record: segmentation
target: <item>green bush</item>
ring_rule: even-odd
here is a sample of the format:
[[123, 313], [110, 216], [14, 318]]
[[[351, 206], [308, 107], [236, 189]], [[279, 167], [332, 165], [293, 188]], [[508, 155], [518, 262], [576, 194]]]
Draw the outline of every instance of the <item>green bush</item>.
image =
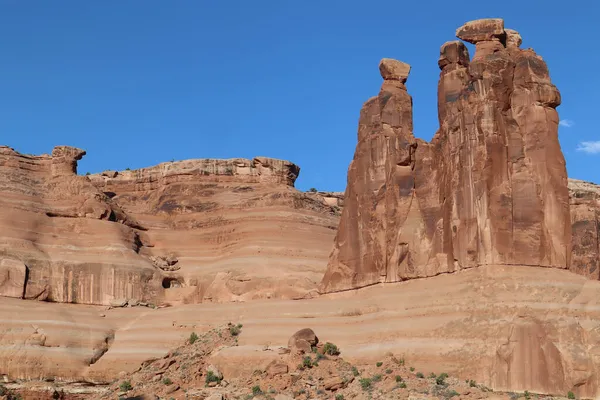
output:
[[220, 383], [221, 381], [221, 379], [212, 371], [207, 371], [207, 373], [205, 379], [205, 383], [208, 384], [212, 382]]
[[306, 368], [312, 368], [313, 364], [310, 356], [305, 356], [303, 360], [302, 366]]
[[399, 383], [403, 381], [403, 379], [400, 375], [396, 375], [395, 377], [395, 381]]
[[390, 374], [394, 371], [392, 369], [386, 369], [386, 374]]
[[377, 362], [376, 365], [377, 367], [381, 367], [383, 364], [383, 362]]
[[430, 372], [429, 378], [434, 378], [435, 379], [436, 378], [436, 374], [432, 372], [431, 374]]
[[4, 396], [8, 394], [8, 390], [4, 385], [0, 384], [0, 396]]
[[530, 400], [530, 396], [531, 397], [529, 392], [527, 391], [525, 391], [524, 394], [524, 396], [526, 400]]
[[575, 396], [573, 392], [571, 391], [569, 391], [568, 394], [568, 399], [574, 400], [575, 398]]
[[167, 385], [171, 385], [173, 383], [171, 379], [167, 377], [166, 377], [162, 380], [163, 384]]
[[436, 384], [439, 385], [443, 385], [445, 384], [445, 380], [448, 376], [448, 374], [446, 373], [441, 373], [436, 379]]
[[424, 374], [420, 372], [417, 372], [416, 377], [422, 379], [424, 378]]
[[129, 380], [127, 380], [120, 383], [119, 387], [122, 392], [126, 392], [132, 390], [133, 388]]
[[238, 336], [241, 332], [241, 328], [237, 326], [233, 326], [233, 325], [229, 327], [229, 331], [232, 336]]
[[199, 338], [199, 336], [194, 332], [193, 331], [190, 335], [189, 340], [188, 340], [190, 344], [194, 344]]
[[405, 382], [402, 382], [399, 384], [399, 388], [407, 388], [407, 386]]
[[415, 368], [414, 367], [410, 367], [410, 371], [413, 372], [415, 371]]
[[405, 360], [406, 359], [402, 358], [398, 360], [398, 364], [401, 366], [404, 366], [405, 364]]
[[335, 396], [335, 400], [344, 400], [344, 395], [342, 394], [338, 394]]
[[382, 375], [381, 374], [377, 374], [373, 376], [372, 379], [373, 382], [377, 382], [381, 381], [382, 377]]
[[341, 354], [338, 348], [335, 344], [328, 342], [326, 342], [323, 349], [323, 353], [326, 354], [334, 356]]
[[252, 394], [255, 396], [257, 396], [263, 393], [261, 388], [259, 388], [261, 387], [257, 385], [252, 387]]
[[363, 390], [367, 390], [370, 389], [372, 384], [372, 380], [369, 378], [361, 378], [359, 381], [360, 384]]
[[468, 382], [470, 387], [477, 387], [477, 385], [475, 381], [473, 380], [469, 380]]
[[352, 372], [355, 377], [359, 375], [360, 374], [357, 368], [358, 367], [353, 366], [352, 368]]
[[309, 191], [310, 192], [315, 193], [319, 191], [317, 189], [313, 187], [314, 188], [310, 188]]
[[457, 396], [459, 396], [459, 393], [457, 391], [453, 390], [452, 390], [447, 393], [447, 397], [450, 398]]

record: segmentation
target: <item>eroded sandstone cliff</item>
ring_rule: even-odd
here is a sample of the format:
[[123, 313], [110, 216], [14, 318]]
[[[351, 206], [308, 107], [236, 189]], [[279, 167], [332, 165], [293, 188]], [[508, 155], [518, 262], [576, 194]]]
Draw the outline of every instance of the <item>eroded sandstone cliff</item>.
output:
[[148, 230], [140, 237], [146, 245], [141, 252], [163, 270], [166, 300], [174, 301], [197, 302], [208, 301], [236, 301], [257, 298], [299, 298], [316, 294], [316, 287], [322, 275], [322, 263], [330, 249], [330, 244], [338, 222], [333, 206], [328, 206], [322, 195], [301, 193], [293, 187], [300, 168], [291, 162], [263, 157], [251, 159], [214, 160], [210, 159], [192, 160], [164, 163], [157, 166], [131, 171], [109, 171], [89, 177], [92, 183], [144, 226]]
[[79, 303], [106, 303], [115, 298], [135, 298], [141, 300], [158, 297], [161, 287], [160, 275], [147, 259], [139, 255], [139, 225], [129, 217], [104, 194], [95, 188], [87, 178], [76, 174], [77, 161], [86, 153], [82, 150], [65, 146], [55, 147], [51, 155], [33, 156], [22, 155], [7, 147], [1, 146], [0, 154], [0, 295], [20, 298]]
[[570, 270], [595, 280], [600, 279], [600, 186], [588, 182], [571, 179], [569, 181], [571, 221], [573, 234], [571, 260]]
[[163, 301], [174, 302], [230, 301], [254, 298], [294, 298], [312, 295], [322, 275], [322, 263], [328, 253], [337, 223], [335, 205], [329, 206], [324, 196], [299, 192], [293, 186], [300, 168], [290, 162], [267, 158], [219, 160], [191, 160], [167, 163], [132, 171], [108, 171], [97, 175], [77, 176], [77, 162], [86, 152], [72, 147], [58, 146], [50, 155], [34, 156], [22, 155], [7, 147], [0, 148], [0, 296], [74, 303], [105, 304], [126, 299], [156, 303]]
[[489, 19], [469, 22], [457, 30], [458, 37], [477, 46], [472, 61], [465, 45], [461, 41], [447, 42], [442, 46], [438, 63], [441, 70], [438, 92], [439, 129], [430, 143], [414, 138], [412, 130], [412, 101], [404, 85], [411, 67], [398, 61], [383, 59], [379, 66], [384, 81], [378, 96], [367, 101], [361, 111], [356, 152], [349, 168], [344, 210], [326, 274], [322, 282], [322, 290], [328, 292], [439, 274], [482, 265], [521, 265], [566, 268], [570, 265], [571, 226], [565, 162], [558, 140], [558, 115], [555, 108], [560, 104], [560, 94], [551, 82], [545, 62], [531, 50], [520, 50], [521, 38], [516, 31], [505, 29], [502, 19]]

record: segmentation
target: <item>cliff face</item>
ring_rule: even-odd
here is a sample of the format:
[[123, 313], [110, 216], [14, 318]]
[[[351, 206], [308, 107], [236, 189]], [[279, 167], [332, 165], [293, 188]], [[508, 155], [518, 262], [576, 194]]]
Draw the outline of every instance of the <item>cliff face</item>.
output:
[[160, 275], [148, 260], [139, 255], [140, 244], [137, 223], [126, 216], [120, 208], [101, 192], [96, 189], [86, 177], [76, 176], [76, 164], [86, 152], [75, 148], [60, 146], [53, 150], [52, 155], [34, 156], [22, 155], [7, 147], [0, 147], [0, 295], [20, 298], [64, 302], [87, 303], [106, 303], [115, 298], [149, 299], [158, 296], [161, 289]]
[[[472, 21], [457, 30], [457, 37], [476, 45], [476, 53], [471, 61], [466, 46], [460, 41], [444, 43], [438, 63], [441, 69], [438, 91], [438, 111], [440, 128], [430, 143], [415, 139], [412, 132], [412, 102], [404, 87], [410, 66], [384, 59], [379, 66], [384, 81], [379, 95], [365, 103], [360, 116], [357, 151], [349, 168], [345, 205], [334, 247], [322, 285], [322, 291], [336, 291], [418, 277], [425, 277], [482, 265], [522, 265], [565, 268], [569, 265], [571, 234], [566, 168], [558, 140], [558, 116], [555, 109], [560, 103], [560, 94], [550, 80], [546, 64], [533, 51], [520, 49], [521, 39], [515, 31], [505, 30], [502, 19]], [[392, 75], [390, 65], [403, 65], [403, 74]]]
[[290, 162], [266, 158], [219, 160], [192, 160], [169, 163], [133, 171], [107, 171], [98, 175], [80, 176], [76, 174], [77, 162], [86, 152], [72, 147], [60, 146], [53, 150], [52, 155], [32, 156], [22, 155], [7, 147], [0, 148], [0, 296], [73, 303], [104, 304], [123, 299], [153, 302], [190, 302], [243, 300], [253, 298], [294, 298], [312, 295], [322, 274], [319, 266], [326, 257], [337, 221], [334, 209], [321, 198], [299, 192], [293, 186], [300, 168]]
[[570, 179], [569, 182], [571, 219], [573, 235], [571, 261], [570, 270], [574, 272], [595, 280], [600, 279], [600, 186], [591, 183], [578, 180]]
[[165, 296], [168, 301], [201, 302], [206, 301], [238, 301], [256, 298], [297, 298], [314, 295], [322, 273], [322, 262], [326, 259], [338, 220], [334, 209], [319, 196], [299, 192], [292, 186], [299, 173], [299, 167], [287, 161], [257, 157], [251, 160], [244, 159], [214, 160], [207, 159], [172, 162], [132, 171], [109, 171], [89, 177], [93, 185], [108, 196], [147, 230], [140, 236], [145, 246], [139, 253], [152, 260], [164, 275]]

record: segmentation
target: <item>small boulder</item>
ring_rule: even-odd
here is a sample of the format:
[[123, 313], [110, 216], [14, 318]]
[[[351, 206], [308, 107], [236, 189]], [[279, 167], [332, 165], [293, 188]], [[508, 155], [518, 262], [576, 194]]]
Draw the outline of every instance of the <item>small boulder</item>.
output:
[[288, 342], [288, 348], [293, 352], [299, 352], [308, 353], [312, 351], [312, 346], [316, 346], [318, 343], [318, 338], [312, 329], [306, 328], [299, 331], [292, 335]]
[[486, 41], [499, 40], [505, 36], [504, 23], [502, 19], [491, 19], [481, 19], [468, 22], [456, 30], [456, 35], [458, 38], [470, 43], [475, 44], [479, 42]]
[[381, 75], [384, 80], [394, 80], [402, 82], [400, 83], [405, 83], [409, 75], [411, 69], [410, 65], [400, 61], [393, 59], [387, 58], [383, 58], [380, 62], [379, 67]]
[[123, 307], [127, 306], [128, 302], [128, 300], [126, 299], [112, 299], [111, 301], [110, 299], [109, 305], [114, 308]]
[[344, 381], [341, 377], [337, 376], [333, 376], [328, 378], [322, 383], [326, 391], [327, 390], [334, 391], [343, 388], [345, 385]]
[[273, 360], [266, 368], [266, 372], [269, 377], [274, 377], [274, 376], [287, 374], [289, 369], [287, 364], [280, 360]]
[[522, 42], [522, 38], [520, 34], [516, 31], [512, 29], [505, 29], [506, 35], [506, 41], [507, 47], [515, 47], [519, 48], [521, 46]]

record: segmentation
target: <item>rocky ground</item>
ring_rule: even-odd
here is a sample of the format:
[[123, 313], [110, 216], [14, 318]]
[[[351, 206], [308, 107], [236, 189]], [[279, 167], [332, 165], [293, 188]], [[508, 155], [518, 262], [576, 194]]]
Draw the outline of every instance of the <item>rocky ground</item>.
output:
[[128, 400], [195, 399], [215, 400], [252, 399], [260, 400], [359, 399], [480, 399], [557, 398], [562, 397], [540, 396], [535, 394], [494, 392], [485, 386], [469, 379], [464, 380], [441, 373], [422, 371], [408, 365], [403, 357], [388, 353], [375, 363], [354, 365], [342, 359], [343, 350], [332, 343], [320, 341], [310, 328], [301, 329], [289, 339], [287, 347], [267, 348], [262, 351], [274, 351], [281, 356], [263, 368], [258, 368], [248, 375], [232, 378], [223, 375], [218, 367], [209, 363], [210, 354], [224, 348], [237, 346], [239, 337], [243, 334], [243, 325], [231, 323], [200, 335], [192, 332], [186, 342], [161, 358], [146, 360], [135, 373], [124, 374], [111, 385], [86, 388], [76, 384], [64, 385], [57, 383], [14, 383], [0, 386], [1, 400], [34, 399], [115, 399]]

